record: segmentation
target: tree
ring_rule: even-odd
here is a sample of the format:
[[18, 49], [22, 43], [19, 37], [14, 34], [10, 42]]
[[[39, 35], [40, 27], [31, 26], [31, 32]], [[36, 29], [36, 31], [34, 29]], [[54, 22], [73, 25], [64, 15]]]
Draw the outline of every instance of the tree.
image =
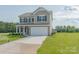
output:
[[60, 26], [56, 26], [56, 30], [57, 32], [61, 32], [61, 30]]
[[13, 32], [17, 31], [16, 30], [16, 25], [17, 24], [13, 23], [1, 22], [0, 23], [0, 33]]
[[66, 26], [56, 26], [56, 31], [59, 32], [77, 32], [75, 31], [79, 32], [79, 29], [78, 29], [73, 26], [68, 26], [70, 25]]

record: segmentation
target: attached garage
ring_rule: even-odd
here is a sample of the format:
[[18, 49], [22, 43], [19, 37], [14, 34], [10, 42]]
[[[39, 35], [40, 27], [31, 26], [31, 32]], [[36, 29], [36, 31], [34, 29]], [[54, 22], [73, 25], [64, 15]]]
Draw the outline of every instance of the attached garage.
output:
[[41, 35], [39, 36], [44, 35], [48, 35], [48, 27], [31, 27], [31, 34], [32, 36]]

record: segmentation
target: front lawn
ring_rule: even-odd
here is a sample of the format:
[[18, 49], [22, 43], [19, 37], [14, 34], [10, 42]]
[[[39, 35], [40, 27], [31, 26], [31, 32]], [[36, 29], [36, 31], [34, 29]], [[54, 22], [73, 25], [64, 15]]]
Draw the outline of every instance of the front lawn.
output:
[[79, 33], [57, 33], [53, 35], [47, 37], [45, 41], [43, 42], [42, 46], [38, 49], [37, 53], [40, 54], [79, 54]]
[[0, 33], [0, 44], [3, 44], [11, 41], [18, 40], [18, 39], [24, 37], [20, 35], [9, 35], [9, 33]]

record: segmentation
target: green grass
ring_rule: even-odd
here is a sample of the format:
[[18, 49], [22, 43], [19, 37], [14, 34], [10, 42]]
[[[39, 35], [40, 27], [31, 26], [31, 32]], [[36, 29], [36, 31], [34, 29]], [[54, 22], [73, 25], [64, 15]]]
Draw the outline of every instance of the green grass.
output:
[[9, 35], [9, 33], [0, 33], [0, 44], [3, 44], [11, 41], [18, 40], [18, 39], [24, 37], [20, 35]]
[[40, 54], [79, 54], [79, 33], [57, 33], [53, 35], [47, 37], [45, 41], [43, 42], [42, 46], [38, 49], [37, 53]]

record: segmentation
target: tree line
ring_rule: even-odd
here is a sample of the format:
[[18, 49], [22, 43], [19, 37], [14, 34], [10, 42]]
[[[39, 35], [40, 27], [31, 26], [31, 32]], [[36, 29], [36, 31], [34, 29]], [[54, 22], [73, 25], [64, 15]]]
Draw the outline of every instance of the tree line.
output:
[[58, 32], [79, 32], [79, 28], [74, 27], [76, 26], [71, 26], [67, 25], [69, 26], [56, 26], [55, 30]]
[[0, 33], [4, 33], [11, 32], [15, 32], [16, 30], [16, 23], [14, 23], [2, 22], [0, 20]]
[[[14, 32], [16, 32], [16, 23], [14, 23], [2, 22], [0, 20], [0, 33], [1, 33]], [[77, 28], [74, 26], [68, 26], [70, 25], [66, 26], [65, 25], [63, 26], [56, 26], [55, 29], [57, 32], [79, 32], [79, 28]]]

